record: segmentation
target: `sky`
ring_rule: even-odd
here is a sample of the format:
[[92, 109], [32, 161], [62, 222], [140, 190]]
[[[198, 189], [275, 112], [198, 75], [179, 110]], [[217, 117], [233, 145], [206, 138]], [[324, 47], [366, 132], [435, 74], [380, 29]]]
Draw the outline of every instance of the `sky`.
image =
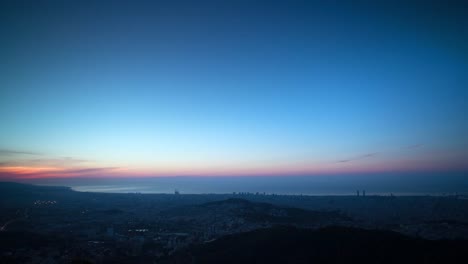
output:
[[318, 175], [401, 172], [468, 171], [468, 5], [461, 1], [238, 1], [0, 1], [0, 179], [26, 179], [55, 177], [254, 176]]

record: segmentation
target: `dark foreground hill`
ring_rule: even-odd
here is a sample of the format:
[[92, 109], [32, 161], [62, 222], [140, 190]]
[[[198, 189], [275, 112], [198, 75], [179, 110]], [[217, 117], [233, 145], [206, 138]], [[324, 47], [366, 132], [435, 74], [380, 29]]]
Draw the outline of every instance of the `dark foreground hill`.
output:
[[468, 263], [468, 241], [434, 241], [411, 238], [394, 232], [340, 227], [330, 227], [318, 230], [300, 229], [292, 227], [275, 227], [273, 228], [256, 230], [251, 232], [225, 236], [215, 241], [191, 247], [179, 252], [167, 259], [163, 263]]

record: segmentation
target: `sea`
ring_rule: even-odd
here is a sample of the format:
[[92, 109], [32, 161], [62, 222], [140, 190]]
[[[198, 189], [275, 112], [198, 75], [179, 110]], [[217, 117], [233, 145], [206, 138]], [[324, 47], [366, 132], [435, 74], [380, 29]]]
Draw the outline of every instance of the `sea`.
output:
[[59, 186], [67, 186], [78, 192], [129, 193], [166, 193], [197, 194], [253, 193], [287, 195], [354, 195], [359, 191], [365, 191], [367, 195], [454, 195], [459, 194], [464, 195], [468, 194], [468, 173], [462, 172], [454, 173], [390, 173], [368, 174], [326, 175], [276, 176], [183, 176], [157, 177], [108, 177], [98, 175], [94, 177], [80, 178], [63, 178], [31, 179], [26, 182], [40, 185]]

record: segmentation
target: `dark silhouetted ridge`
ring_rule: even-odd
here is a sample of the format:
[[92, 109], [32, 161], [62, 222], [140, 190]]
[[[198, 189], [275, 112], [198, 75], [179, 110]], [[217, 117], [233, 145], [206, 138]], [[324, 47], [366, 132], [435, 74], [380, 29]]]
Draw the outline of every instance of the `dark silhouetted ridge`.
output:
[[275, 227], [273, 228], [257, 230], [250, 232], [226, 236], [215, 241], [192, 247], [186, 250], [182, 251], [167, 259], [165, 263], [455, 263], [465, 263], [468, 259], [467, 251], [468, 241], [430, 241], [408, 237], [391, 231], [369, 230], [341, 227], [328, 227], [316, 231], [291, 227]]

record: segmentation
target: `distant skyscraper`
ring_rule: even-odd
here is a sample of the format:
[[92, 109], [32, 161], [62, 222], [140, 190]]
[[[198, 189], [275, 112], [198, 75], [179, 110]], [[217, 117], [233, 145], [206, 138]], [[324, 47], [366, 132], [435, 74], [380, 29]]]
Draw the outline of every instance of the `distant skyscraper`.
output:
[[360, 194], [359, 190], [357, 190], [357, 191], [357, 195], [359, 198]]
[[362, 191], [362, 196], [365, 196], [366, 194], [365, 190]]

